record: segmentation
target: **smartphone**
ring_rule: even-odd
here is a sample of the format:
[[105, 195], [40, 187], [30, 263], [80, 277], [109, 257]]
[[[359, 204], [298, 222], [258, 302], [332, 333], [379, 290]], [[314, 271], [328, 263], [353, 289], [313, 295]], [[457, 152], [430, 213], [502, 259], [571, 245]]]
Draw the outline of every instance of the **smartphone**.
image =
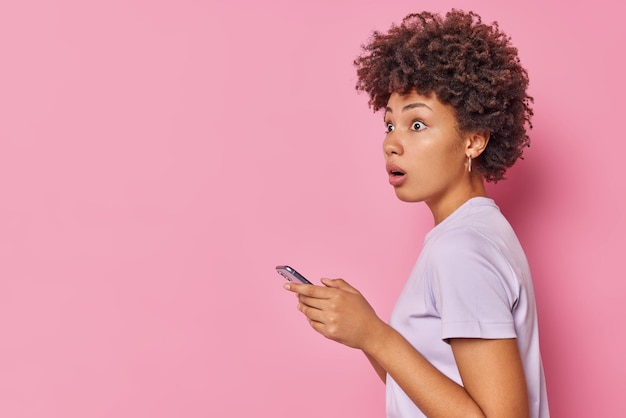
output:
[[297, 282], [307, 284], [313, 284], [309, 281], [297, 271], [291, 267], [286, 265], [280, 265], [276, 267], [277, 272], [290, 282]]

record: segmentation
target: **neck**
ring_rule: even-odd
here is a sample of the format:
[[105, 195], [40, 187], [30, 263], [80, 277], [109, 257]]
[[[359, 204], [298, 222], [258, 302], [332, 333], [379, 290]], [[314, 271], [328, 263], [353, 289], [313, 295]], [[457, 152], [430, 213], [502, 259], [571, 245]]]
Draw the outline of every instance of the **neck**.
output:
[[424, 202], [427, 204], [433, 215], [435, 225], [439, 224], [457, 209], [473, 197], [488, 197], [482, 176], [472, 173], [469, 177], [467, 182], [463, 182], [457, 189], [447, 194], [447, 196], [436, 201]]

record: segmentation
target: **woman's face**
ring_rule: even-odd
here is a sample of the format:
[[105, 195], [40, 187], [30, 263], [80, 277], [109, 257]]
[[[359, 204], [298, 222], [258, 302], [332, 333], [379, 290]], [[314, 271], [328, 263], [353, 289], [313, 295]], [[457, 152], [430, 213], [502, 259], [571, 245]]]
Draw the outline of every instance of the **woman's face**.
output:
[[391, 95], [386, 108], [385, 117], [386, 134], [383, 144], [383, 148], [389, 180], [400, 200], [410, 202], [425, 201], [432, 210], [451, 201], [459, 200], [453, 197], [464, 188], [463, 179], [467, 177], [467, 161], [463, 139], [458, 131], [455, 113], [453, 108], [440, 102], [434, 94], [427, 96], [412, 92], [405, 95], [395, 93]]

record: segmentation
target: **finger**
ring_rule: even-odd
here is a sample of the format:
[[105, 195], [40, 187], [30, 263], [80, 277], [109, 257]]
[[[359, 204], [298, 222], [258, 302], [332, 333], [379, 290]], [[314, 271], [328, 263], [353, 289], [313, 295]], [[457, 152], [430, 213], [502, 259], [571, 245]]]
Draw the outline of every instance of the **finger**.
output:
[[311, 286], [311, 285], [295, 283], [291, 282], [287, 282], [283, 284], [283, 288], [289, 291], [300, 294], [305, 291], [306, 287]]
[[307, 296], [300, 294], [299, 293], [298, 298], [299, 302], [304, 305], [314, 308], [322, 310], [324, 309], [327, 303], [328, 299], [324, 299], [313, 297]]
[[302, 313], [311, 321], [320, 323], [324, 323], [324, 314], [321, 310], [302, 304], [298, 304], [298, 310]]
[[341, 342], [335, 335], [334, 337], [333, 327], [328, 327], [330, 326], [326, 323], [312, 320], [309, 320], [309, 323], [312, 328], [319, 333], [325, 337], [333, 340]]
[[326, 336], [326, 326], [324, 323], [316, 321], [309, 319], [309, 323], [312, 328], [316, 331], [324, 336]]
[[351, 292], [349, 293], [359, 294], [358, 290], [353, 287], [344, 280], [342, 279], [334, 279], [322, 278], [321, 281], [324, 285], [330, 288], [335, 288], [346, 291]]
[[298, 284], [289, 282], [284, 284], [283, 287], [287, 290], [298, 294], [307, 296], [315, 298], [324, 299], [331, 297], [332, 293], [328, 288], [321, 286], [305, 284]]

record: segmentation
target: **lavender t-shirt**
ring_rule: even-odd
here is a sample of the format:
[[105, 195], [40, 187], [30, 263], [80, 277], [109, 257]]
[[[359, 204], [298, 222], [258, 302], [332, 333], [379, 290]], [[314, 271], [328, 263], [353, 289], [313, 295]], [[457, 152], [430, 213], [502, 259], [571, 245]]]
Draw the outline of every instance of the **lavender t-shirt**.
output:
[[[516, 338], [523, 363], [528, 387], [531, 417], [536, 418], [549, 417], [543, 369], [540, 356], [535, 301], [530, 272], [524, 252], [512, 228], [491, 198], [477, 197], [469, 200], [427, 234], [423, 248], [391, 315], [390, 325], [403, 335], [417, 350], [439, 370], [457, 383], [462, 384], [448, 338], [474, 338], [493, 339]], [[387, 418], [409, 418], [425, 416], [408, 397], [391, 377], [387, 375]]]

